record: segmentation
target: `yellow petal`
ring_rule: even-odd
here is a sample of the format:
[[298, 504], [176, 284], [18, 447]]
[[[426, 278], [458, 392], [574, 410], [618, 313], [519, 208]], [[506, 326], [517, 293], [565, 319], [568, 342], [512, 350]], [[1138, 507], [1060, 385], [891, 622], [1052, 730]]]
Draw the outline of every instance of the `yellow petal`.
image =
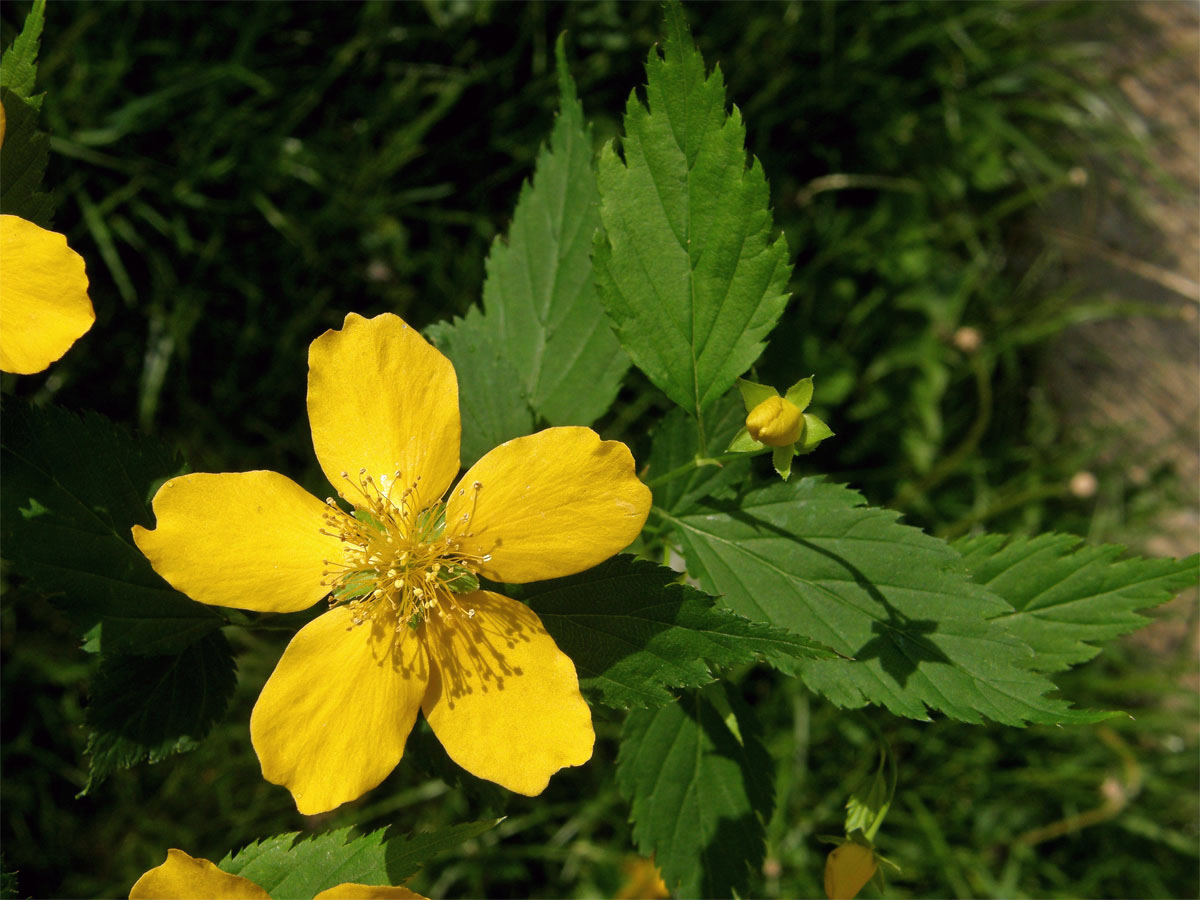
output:
[[329, 591], [321, 583], [326, 559], [341, 559], [341, 541], [321, 533], [325, 505], [285, 476], [268, 471], [222, 474], [196, 473], [173, 478], [160, 487], [152, 502], [158, 525], [153, 531], [134, 525], [133, 539], [155, 570], [176, 588], [201, 603], [270, 612], [294, 612], [309, 607]]
[[251, 738], [266, 780], [289, 788], [301, 813], [309, 815], [325, 812], [358, 797], [380, 783], [400, 761], [429, 677], [425, 654], [415, 634], [405, 625], [396, 633], [394, 623], [353, 625], [348, 607], [337, 607], [310, 622], [293, 637], [260, 695], [250, 718]]
[[83, 259], [68, 247], [64, 236], [12, 215], [0, 215], [0, 370], [22, 375], [40, 372], [64, 355], [74, 342], [90, 329], [96, 319], [87, 293], [88, 283]]
[[519, 793], [534, 796], [546, 789], [550, 776], [563, 767], [581, 765], [591, 757], [594, 741], [590, 710], [580, 694], [575, 666], [558, 648], [535, 613], [522, 604], [492, 592], [480, 591], [454, 597], [463, 609], [475, 609], [472, 618], [452, 614], [444, 620], [432, 617], [424, 624], [431, 663], [429, 688], [422, 707], [429, 722], [451, 759], [471, 773]]
[[372, 886], [353, 883], [346, 883], [327, 889], [316, 894], [312, 900], [427, 900], [423, 896], [414, 892], [403, 886]]
[[271, 900], [268, 892], [251, 880], [224, 872], [208, 859], [194, 858], [179, 849], [170, 849], [165, 863], [142, 875], [130, 890], [129, 900], [217, 900]]
[[651, 491], [638, 480], [630, 451], [622, 442], [602, 441], [591, 428], [559, 427], [509, 441], [488, 453], [467, 473], [452, 492], [447, 509], [447, 533], [458, 533], [465, 552], [488, 558], [476, 568], [479, 573], [495, 581], [519, 583], [573, 574], [598, 564], [628, 546], [640, 532], [651, 506]]
[[824, 875], [824, 887], [829, 900], [853, 900], [875, 873], [877, 865], [873, 851], [869, 848], [853, 842], [847, 842], [836, 848], [828, 855]]
[[352, 313], [347, 315], [342, 330], [329, 330], [310, 345], [307, 406], [317, 458], [330, 482], [357, 506], [357, 488], [345, 483], [344, 471], [357, 486], [361, 468], [378, 483], [382, 474], [390, 481], [399, 469], [401, 487], [407, 487], [420, 477], [419, 496], [424, 506], [438, 500], [459, 470], [460, 426], [457, 379], [451, 362], [395, 315], [384, 314], [369, 320]]
[[787, 399], [777, 396], [773, 396], [764, 400], [752, 409], [746, 419], [746, 426], [750, 436], [754, 439], [772, 447], [783, 447], [795, 442], [799, 437], [804, 425], [803, 417], [798, 407]]

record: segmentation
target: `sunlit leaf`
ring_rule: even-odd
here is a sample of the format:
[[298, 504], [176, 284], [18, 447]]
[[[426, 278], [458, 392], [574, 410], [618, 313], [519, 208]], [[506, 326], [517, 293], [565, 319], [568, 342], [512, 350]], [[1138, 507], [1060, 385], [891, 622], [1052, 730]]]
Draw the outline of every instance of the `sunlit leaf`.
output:
[[609, 325], [597, 297], [591, 262], [592, 238], [600, 224], [591, 128], [585, 121], [560, 38], [556, 47], [561, 107], [548, 143], [540, 151], [532, 180], [523, 186], [506, 238], [496, 238], [489, 254], [483, 300], [487, 321], [522, 380], [531, 406], [550, 425], [589, 425], [610, 407], [629, 363]]
[[992, 619], [995, 624], [1032, 647], [1036, 654], [1031, 666], [1044, 673], [1065, 669], [1094, 657], [1100, 650], [1094, 644], [1139, 629], [1153, 621], [1135, 611], [1159, 605], [1200, 580], [1200, 555], [1181, 560], [1132, 558], [1121, 560], [1125, 548], [1113, 545], [1083, 546], [1078, 536], [1046, 534], [1032, 538], [989, 535], [960, 539], [954, 546], [962, 554], [974, 581], [1004, 598], [1015, 608]]
[[500, 819], [465, 823], [426, 832], [403, 834], [384, 828], [359, 837], [352, 836], [350, 827], [303, 838], [296, 833], [280, 834], [255, 843], [227, 856], [218, 864], [224, 871], [250, 879], [262, 887], [277, 900], [313, 897], [316, 893], [343, 883], [374, 885], [399, 885], [411, 877], [428, 861], [440, 853], [454, 848], [494, 827]]
[[601, 298], [632, 361], [677, 404], [696, 417], [713, 405], [762, 352], [764, 339], [787, 303], [788, 248], [772, 224], [767, 183], [757, 160], [747, 166], [744, 125], [736, 107], [726, 116], [724, 84], [719, 67], [706, 77], [704, 61], [695, 48], [678, 2], [665, 6], [663, 55], [653, 48], [647, 62], [646, 107], [633, 92], [626, 105], [620, 158], [611, 143], [602, 151], [598, 165], [603, 233], [597, 235], [594, 258]]
[[1045, 696], [1055, 685], [1029, 669], [1034, 657], [1029, 647], [990, 620], [1011, 610], [1006, 602], [970, 580], [959, 555], [946, 543], [898, 522], [894, 512], [866, 507], [860, 494], [816, 477], [747, 491], [735, 502], [704, 500], [691, 513], [671, 519], [692, 572], [706, 590], [720, 595], [729, 607], [753, 620], [778, 625], [821, 642], [851, 659], [800, 661], [799, 670], [806, 684], [840, 706], [856, 707], [871, 701], [898, 714], [924, 720], [929, 708], [971, 723], [988, 718], [1013, 726], [1029, 722], [1091, 722], [1107, 714], [1074, 710], [1062, 701]]

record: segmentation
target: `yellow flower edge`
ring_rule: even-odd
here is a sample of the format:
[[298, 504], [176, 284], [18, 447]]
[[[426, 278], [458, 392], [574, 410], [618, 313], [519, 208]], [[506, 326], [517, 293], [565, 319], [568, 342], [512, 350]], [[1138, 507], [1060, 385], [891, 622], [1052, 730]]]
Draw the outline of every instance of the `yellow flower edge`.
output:
[[96, 319], [88, 293], [88, 283], [83, 258], [69, 248], [64, 236], [13, 215], [0, 215], [0, 370], [21, 375], [41, 372], [62, 357], [72, 345], [90, 329]]
[[[192, 857], [179, 849], [169, 849], [166, 861], [161, 865], [144, 873], [132, 887], [129, 896], [130, 900], [270, 900], [270, 894], [256, 883], [244, 877], [226, 873], [209, 860]], [[372, 886], [346, 882], [318, 893], [312, 900], [366, 900], [392, 898], [396, 900], [426, 900], [422, 896], [402, 886]]]
[[[581, 427], [554, 428], [507, 442], [486, 455], [446, 493], [458, 463], [458, 385], [450, 362], [394, 315], [366, 319], [350, 314], [343, 329], [320, 336], [310, 350], [309, 411], [319, 460], [353, 514], [329, 497], [323, 503], [277, 473], [190, 474], [166, 482], [154, 499], [155, 529], [134, 528], [134, 540], [165, 580], [202, 603], [272, 612], [301, 610], [328, 594], [331, 608], [295, 634], [259, 697], [251, 718], [251, 737], [266, 779], [289, 788], [301, 813], [318, 814], [355, 799], [381, 782], [399, 762], [419, 708], [451, 757], [471, 773], [532, 797], [542, 791], [555, 771], [590, 760], [595, 736], [574, 668], [531, 609], [499, 594], [479, 589], [479, 577], [517, 584], [586, 570], [623, 549], [638, 536], [650, 509], [650, 491], [638, 479], [629, 449]], [[420, 432], [411, 440], [395, 433], [402, 427]], [[343, 395], [353, 416], [336, 408]]]
[[827, 858], [824, 876], [824, 889], [829, 900], [853, 900], [873, 876], [877, 868], [877, 864], [874, 852], [871, 848], [848, 840], [830, 852]]

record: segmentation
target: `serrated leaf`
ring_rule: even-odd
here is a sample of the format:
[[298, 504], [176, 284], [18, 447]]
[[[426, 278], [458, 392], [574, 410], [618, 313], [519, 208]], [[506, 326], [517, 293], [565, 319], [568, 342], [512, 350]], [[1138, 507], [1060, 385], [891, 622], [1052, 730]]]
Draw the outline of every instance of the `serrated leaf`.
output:
[[131, 540], [132, 525], [154, 526], [147, 499], [160, 482], [182, 470], [179, 455], [156, 440], [133, 434], [95, 413], [81, 417], [56, 407], [33, 408], [14, 399], [6, 399], [0, 433], [0, 515], [3, 553], [18, 572], [55, 600], [82, 630], [100, 639], [96, 648], [110, 653], [167, 654], [178, 651], [225, 623], [222, 614], [173, 590], [153, 569]]
[[971, 723], [990, 718], [1002, 723], [1097, 721], [1108, 714], [1074, 710], [1061, 700], [1044, 697], [1055, 685], [1029, 669], [1031, 650], [989, 619], [1011, 610], [1005, 601], [970, 581], [960, 557], [948, 544], [897, 522], [896, 512], [866, 507], [858, 493], [815, 477], [748, 491], [736, 502], [706, 500], [692, 513], [672, 518], [691, 572], [707, 591], [721, 595], [729, 607], [753, 620], [775, 624], [818, 641], [853, 659], [802, 661], [799, 669], [806, 684], [840, 706], [881, 704], [896, 714], [924, 720], [930, 708]]
[[635, 710], [627, 717], [622, 733], [617, 772], [618, 787], [632, 806], [633, 837], [642, 855], [653, 855], [672, 894], [678, 897], [729, 897], [735, 892], [746, 895], [751, 871], [760, 866], [765, 854], [764, 820], [770, 817], [774, 801], [770, 758], [762, 744], [757, 720], [726, 684], [724, 698], [732, 708], [740, 741], [704, 693], [688, 693], [675, 704], [650, 710]]
[[520, 376], [506, 356], [500, 336], [477, 307], [471, 307], [463, 318], [435, 324], [427, 330], [429, 340], [454, 363], [459, 385], [459, 401], [462, 423], [461, 457], [464, 466], [469, 466], [493, 448], [510, 439], [532, 433], [534, 420]]
[[6, 122], [3, 150], [0, 154], [0, 213], [18, 216], [45, 228], [49, 227], [54, 205], [52, 195], [39, 191], [49, 154], [49, 137], [38, 129], [38, 114], [35, 108], [7, 88], [0, 88], [0, 104], [4, 106]]
[[673, 513], [686, 512], [705, 496], [715, 496], [749, 479], [751, 462], [747, 458], [700, 466], [680, 476], [656, 483], [657, 479], [675, 471], [700, 456], [711, 458], [724, 452], [733, 436], [744, 426], [745, 412], [736, 392], [728, 392], [708, 415], [705, 430], [706, 446], [700, 447], [695, 421], [681, 409], [674, 409], [665, 416], [654, 432], [645, 478], [652, 488], [655, 506]]
[[128, 768], [145, 762], [156, 763], [173, 754], [192, 750], [224, 714], [236, 683], [236, 670], [231, 648], [221, 632], [210, 632], [175, 655], [145, 655], [105, 654], [92, 681], [86, 723], [91, 732], [88, 737], [89, 777], [81, 795], [87, 795], [117, 768]]
[[497, 341], [519, 373], [533, 409], [551, 425], [589, 425], [609, 409], [630, 363], [611, 329], [596, 294], [590, 257], [593, 236], [600, 224], [592, 136], [567, 65], [561, 36], [556, 46], [561, 108], [548, 142], [539, 153], [532, 181], [523, 185], [506, 240], [497, 236], [489, 254], [482, 300], [488, 324], [497, 331]]
[[707, 77], [678, 2], [666, 5], [664, 55], [653, 49], [647, 62], [646, 108], [632, 92], [624, 116], [623, 161], [611, 144], [603, 149], [597, 166], [604, 233], [596, 236], [594, 259], [600, 295], [623, 345], [636, 365], [678, 405], [699, 418], [761, 354], [764, 338], [785, 308], [790, 270], [786, 242], [773, 235], [767, 183], [757, 159], [747, 168], [744, 125], [737, 107], [726, 117], [724, 86], [719, 66]]
[[344, 883], [375, 885], [399, 885], [411, 877], [428, 861], [441, 852], [452, 849], [494, 827], [500, 819], [466, 823], [426, 832], [401, 834], [389, 829], [381, 829], [359, 837], [351, 837], [351, 826], [300, 840], [297, 833], [277, 835], [252, 844], [233, 854], [227, 855], [218, 865], [224, 871], [250, 879], [262, 887], [276, 900], [308, 899], [319, 892]]
[[992, 619], [995, 624], [1029, 645], [1036, 654], [1031, 666], [1042, 673], [1063, 670], [1092, 658], [1100, 651], [1094, 644], [1135, 630], [1153, 621], [1135, 612], [1164, 603], [1200, 579], [1200, 555], [1179, 560], [1133, 558], [1121, 560], [1125, 548], [1113, 545], [1081, 546], [1081, 539], [1072, 535], [1046, 534], [1031, 538], [989, 534], [961, 539], [953, 545], [962, 555], [974, 581], [1004, 598], [1014, 609]]
[[7, 88], [19, 97], [29, 102], [35, 111], [40, 110], [42, 95], [35, 95], [37, 59], [44, 22], [45, 0], [35, 0], [21, 31], [0, 61], [0, 87]]
[[709, 665], [730, 665], [758, 660], [772, 660], [792, 669], [797, 658], [828, 658], [834, 654], [808, 640], [780, 629], [752, 622], [718, 606], [714, 599], [687, 585], [677, 583], [678, 572], [623, 554], [581, 574], [508, 589], [510, 594], [526, 602], [537, 613], [561, 650], [574, 661], [582, 688], [606, 705], [619, 708], [663, 705], [676, 699], [669, 689], [703, 685], [715, 679]]

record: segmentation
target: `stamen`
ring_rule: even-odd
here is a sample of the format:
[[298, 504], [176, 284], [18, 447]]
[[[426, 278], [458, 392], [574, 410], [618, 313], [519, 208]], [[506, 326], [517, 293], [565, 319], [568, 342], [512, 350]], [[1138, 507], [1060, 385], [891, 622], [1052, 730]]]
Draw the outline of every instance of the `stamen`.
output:
[[[460, 534], [445, 535], [445, 503], [440, 498], [427, 506], [420, 497], [420, 476], [396, 493], [402, 472], [397, 462], [393, 475], [381, 473], [377, 480], [361, 466], [356, 479], [343, 472], [341, 477], [355, 490], [354, 513], [346, 513], [333, 498], [327, 498], [321, 534], [339, 539], [342, 547], [343, 561], [325, 560], [322, 584], [329, 589], [329, 606], [346, 605], [356, 626], [369, 622], [383, 624], [402, 638], [410, 630], [419, 634], [426, 619], [433, 613], [443, 622], [455, 617], [472, 618], [476, 612], [460, 605], [456, 597], [478, 589], [477, 568], [489, 558], [463, 552]], [[476, 480], [471, 486], [476, 493], [482, 489], [482, 483]], [[474, 508], [462, 517], [469, 523]]]

